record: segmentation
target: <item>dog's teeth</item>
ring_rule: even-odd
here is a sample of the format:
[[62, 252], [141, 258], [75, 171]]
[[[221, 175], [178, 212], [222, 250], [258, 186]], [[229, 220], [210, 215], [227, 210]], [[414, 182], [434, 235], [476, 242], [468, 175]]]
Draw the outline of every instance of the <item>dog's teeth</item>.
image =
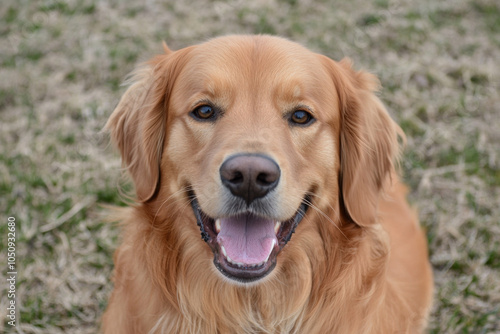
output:
[[281, 224], [278, 220], [275, 224], [274, 228], [275, 234], [278, 234], [279, 229]]
[[224, 257], [225, 257], [226, 261], [230, 263], [240, 267], [244, 267], [246, 265], [243, 263], [232, 260], [227, 254], [227, 252], [224, 247], [224, 246], [221, 245], [221, 250]]
[[220, 233], [221, 229], [221, 226], [220, 219], [217, 219], [215, 222], [215, 227], [216, 233]]
[[227, 259], [227, 253], [224, 247], [224, 246], [221, 245], [221, 250], [225, 258], [226, 257]]
[[269, 260], [269, 258], [270, 256], [273, 251], [274, 247], [276, 243], [276, 239], [273, 239], [272, 243], [271, 250], [268, 255], [265, 261], [262, 262], [265, 263]]
[[245, 265], [246, 264], [236, 261], [232, 260], [229, 256], [226, 256], [226, 260], [230, 263], [239, 267], [244, 267]]

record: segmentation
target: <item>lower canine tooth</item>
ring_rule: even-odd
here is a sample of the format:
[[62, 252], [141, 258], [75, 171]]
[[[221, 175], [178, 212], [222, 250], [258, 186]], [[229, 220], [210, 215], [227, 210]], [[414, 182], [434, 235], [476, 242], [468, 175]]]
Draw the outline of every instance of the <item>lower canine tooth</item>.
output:
[[273, 239], [271, 248], [270, 252], [267, 257], [265, 261], [263, 262], [266, 263], [268, 261], [270, 256], [273, 251], [274, 247], [276, 243], [276, 239]]
[[227, 259], [227, 253], [224, 247], [224, 246], [221, 245], [221, 250], [225, 258], [226, 257]]
[[221, 229], [221, 226], [220, 219], [217, 219], [215, 222], [215, 227], [216, 233], [220, 233]]
[[275, 234], [277, 234], [279, 230], [280, 226], [280, 222], [278, 220], [275, 224], [274, 228]]

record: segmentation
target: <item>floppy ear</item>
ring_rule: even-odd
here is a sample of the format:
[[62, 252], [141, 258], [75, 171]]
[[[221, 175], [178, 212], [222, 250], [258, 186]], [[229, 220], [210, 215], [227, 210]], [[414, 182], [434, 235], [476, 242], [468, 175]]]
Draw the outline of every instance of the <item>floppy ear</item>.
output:
[[160, 162], [164, 143], [166, 126], [168, 99], [172, 84], [179, 70], [178, 61], [183, 50], [175, 52], [170, 51], [164, 42], [164, 47], [166, 54], [157, 56], [148, 62], [138, 67], [131, 75], [127, 82], [130, 86], [124, 94], [107, 122], [106, 127], [111, 133], [112, 140], [120, 150], [122, 158], [122, 164], [127, 168], [133, 179], [138, 200], [142, 202], [148, 201], [155, 195], [160, 179]]
[[399, 153], [398, 134], [404, 141], [404, 134], [397, 124], [391, 119], [379, 98], [373, 93], [379, 88], [379, 81], [374, 75], [361, 71], [356, 72], [352, 69], [350, 59], [344, 59], [339, 64], [326, 57], [322, 61], [327, 61], [329, 69], [337, 91], [341, 115], [340, 138], [340, 187], [341, 191], [340, 200], [345, 213], [356, 223], [361, 226], [366, 226], [376, 222], [377, 202], [384, 185], [394, 172], [394, 162]]

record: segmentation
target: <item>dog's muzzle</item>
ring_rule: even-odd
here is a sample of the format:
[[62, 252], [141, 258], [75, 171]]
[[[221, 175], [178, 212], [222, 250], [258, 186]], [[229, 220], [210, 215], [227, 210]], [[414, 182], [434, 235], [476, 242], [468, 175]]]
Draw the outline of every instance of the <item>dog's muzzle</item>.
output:
[[256, 154], [239, 154], [227, 158], [221, 166], [219, 171], [222, 184], [231, 193], [228, 203], [234, 203], [228, 210], [229, 214], [219, 217], [211, 217], [204, 213], [199, 205], [194, 192], [189, 194], [194, 212], [204, 240], [209, 244], [214, 254], [214, 264], [223, 275], [241, 282], [250, 282], [263, 278], [275, 268], [277, 255], [290, 239], [293, 232], [305, 214], [308, 207], [309, 199], [305, 196], [302, 203], [293, 216], [285, 221], [279, 221], [270, 217], [269, 213], [271, 204], [269, 197], [279, 184], [281, 173], [279, 166], [276, 162], [267, 156]]

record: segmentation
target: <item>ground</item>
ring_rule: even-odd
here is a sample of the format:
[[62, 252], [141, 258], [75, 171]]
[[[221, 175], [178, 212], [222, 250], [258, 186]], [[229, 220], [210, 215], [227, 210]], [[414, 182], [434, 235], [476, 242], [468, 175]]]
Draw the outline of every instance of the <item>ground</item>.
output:
[[379, 77], [383, 87], [379, 94], [392, 115], [407, 133], [408, 142], [401, 164], [406, 182], [411, 186], [410, 200], [418, 208], [420, 219], [427, 232], [436, 285], [435, 302], [429, 326], [429, 333], [500, 333], [500, 38], [500, 3], [495, 0], [388, 0], [318, 1], [314, 0], [158, 1], [57, 0], [29, 1], [3, 1], [0, 5], [0, 178], [0, 241], [1, 285], [0, 331], [15, 332], [5, 321], [7, 309], [7, 219], [14, 216], [16, 222], [16, 242], [18, 333], [95, 333], [111, 289], [112, 254], [118, 242], [118, 227], [104, 221], [102, 204], [124, 205], [118, 187], [131, 189], [120, 173], [120, 161], [117, 152], [111, 149], [102, 128], [124, 90], [121, 83], [135, 65], [162, 51], [161, 41], [166, 41], [172, 49], [178, 49], [214, 36], [232, 33], [263, 33], [284, 36], [335, 59], [351, 57], [357, 69], [367, 69]]

